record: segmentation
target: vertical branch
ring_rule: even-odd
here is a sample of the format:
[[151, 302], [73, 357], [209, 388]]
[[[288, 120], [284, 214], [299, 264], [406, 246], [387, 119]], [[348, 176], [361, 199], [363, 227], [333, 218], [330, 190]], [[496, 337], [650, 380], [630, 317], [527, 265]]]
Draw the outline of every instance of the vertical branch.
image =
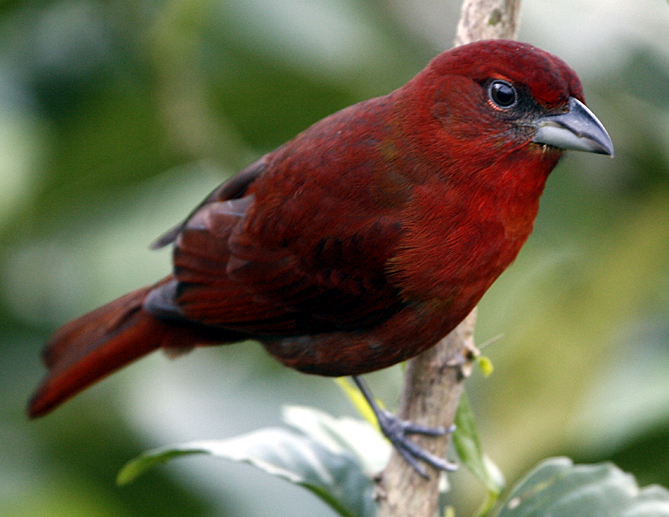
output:
[[[403, 419], [432, 427], [449, 425], [453, 423], [465, 379], [464, 369], [457, 366], [468, 360], [470, 350], [474, 343], [473, 334], [476, 312], [476, 308], [458, 327], [436, 345], [408, 362], [398, 413]], [[413, 469], [397, 452], [393, 452], [389, 462], [377, 481], [379, 497], [379, 511], [376, 517], [433, 517], [437, 511], [439, 474], [433, 469], [430, 473], [430, 479], [426, 480], [417, 474]], [[418, 437], [412, 438], [430, 452], [441, 457], [446, 456], [447, 438]]]
[[[401, 418], [423, 425], [446, 427], [453, 423], [466, 376], [463, 364], [470, 359], [474, 343], [473, 336], [476, 313], [476, 308], [459, 326], [435, 346], [410, 361], [407, 368], [398, 413]], [[390, 461], [377, 480], [379, 509], [377, 517], [432, 517], [436, 514], [438, 502], [438, 474], [433, 470], [429, 480], [423, 480], [397, 452], [393, 452]], [[517, 34], [520, 0], [464, 0], [455, 42], [456, 46], [483, 39], [515, 39]], [[434, 454], [442, 457], [446, 455], [447, 438], [429, 438], [417, 436], [415, 440], [423, 447]]]
[[520, 0], [464, 0], [461, 11], [461, 15], [454, 44], [458, 46], [484, 39], [516, 39], [519, 22]]

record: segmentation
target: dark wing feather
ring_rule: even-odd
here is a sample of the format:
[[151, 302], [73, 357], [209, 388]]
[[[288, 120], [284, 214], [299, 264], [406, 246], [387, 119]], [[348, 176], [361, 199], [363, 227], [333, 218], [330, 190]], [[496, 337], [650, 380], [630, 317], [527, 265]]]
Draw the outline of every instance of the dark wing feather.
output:
[[213, 191], [197, 206], [192, 211], [185, 220], [165, 233], [151, 244], [150, 248], [156, 250], [164, 247], [174, 242], [179, 234], [185, 227], [189, 220], [203, 207], [216, 201], [237, 199], [243, 197], [249, 187], [262, 173], [265, 169], [265, 165], [262, 158], [251, 164], [218, 187]]
[[353, 237], [342, 244], [339, 239], [320, 239], [307, 253], [297, 254], [288, 247], [269, 246], [245, 232], [248, 215], [254, 210], [255, 196], [250, 195], [239, 199], [209, 202], [189, 219], [176, 238], [174, 257], [174, 275], [177, 280], [160, 287], [149, 295], [144, 305], [147, 310], [163, 318], [184, 319], [240, 332], [253, 336], [282, 335], [296, 335], [345, 329], [363, 328], [377, 324], [396, 312], [402, 305], [395, 287], [387, 284], [382, 267], [367, 272], [351, 265], [357, 262], [364, 263], [363, 253], [370, 240], [377, 240], [380, 232], [393, 242], [399, 237], [399, 228], [390, 220], [385, 227], [378, 221], [353, 230]]

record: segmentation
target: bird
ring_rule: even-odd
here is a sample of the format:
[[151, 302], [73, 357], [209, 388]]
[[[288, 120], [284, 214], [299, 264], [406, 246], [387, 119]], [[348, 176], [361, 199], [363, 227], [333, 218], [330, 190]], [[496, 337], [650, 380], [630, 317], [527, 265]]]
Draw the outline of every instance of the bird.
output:
[[214, 190], [184, 220], [153, 243], [152, 248], [173, 247], [173, 271], [154, 284], [132, 292], [60, 327], [46, 344], [42, 358], [48, 372], [28, 404], [31, 419], [45, 415], [77, 393], [111, 373], [159, 348], [174, 356], [197, 347], [256, 340], [281, 363], [302, 372], [331, 377], [352, 376], [374, 409], [382, 431], [420, 475], [427, 475], [422, 463], [450, 471], [455, 465], [424, 450], [407, 438], [411, 433], [446, 434], [450, 429], [421, 427], [378, 409], [360, 376], [407, 360], [435, 345], [467, 316], [491, 285], [512, 262], [531, 233], [547, 178], [568, 149], [613, 156], [613, 144], [603, 125], [586, 106], [582, 85], [576, 73], [563, 60], [530, 44], [505, 40], [485, 40], [454, 48], [436, 55], [420, 73], [391, 93], [349, 106], [313, 124], [283, 145], [256, 160]]

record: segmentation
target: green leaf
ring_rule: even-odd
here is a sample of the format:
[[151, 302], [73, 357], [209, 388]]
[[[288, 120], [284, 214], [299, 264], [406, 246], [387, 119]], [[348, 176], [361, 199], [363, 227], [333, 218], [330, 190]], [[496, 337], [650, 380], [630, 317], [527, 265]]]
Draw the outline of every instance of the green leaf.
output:
[[175, 458], [188, 455], [199, 454], [207, 454], [208, 450], [202, 449], [188, 448], [197, 442], [192, 442], [189, 444], [183, 444], [178, 446], [161, 448], [146, 451], [139, 456], [126, 463], [119, 472], [116, 480], [118, 485], [124, 486], [132, 482], [138, 477], [148, 470], [159, 464], [165, 463]]
[[507, 501], [502, 506], [495, 517], [535, 517], [539, 516], [562, 517], [600, 517], [669, 517], [669, 491], [659, 486], [652, 486], [640, 490], [632, 475], [625, 473], [613, 464], [607, 463], [591, 465], [574, 465], [569, 458], [552, 458], [543, 462], [528, 474], [513, 490]]
[[392, 449], [390, 442], [380, 434], [377, 427], [365, 421], [346, 417], [336, 418], [324, 412], [311, 407], [299, 406], [284, 406], [282, 409], [283, 419], [287, 424], [295, 428], [336, 454], [347, 452], [353, 455], [359, 462], [366, 473], [370, 478], [383, 469], [389, 460]]
[[505, 487], [505, 482], [502, 473], [490, 459], [483, 453], [472, 409], [466, 391], [462, 392], [455, 420], [456, 429], [453, 435], [453, 442], [459, 457], [463, 463], [484, 485], [490, 494], [496, 497], [489, 503], [493, 503]]
[[148, 451], [126, 464], [119, 473], [117, 479], [119, 484], [127, 484], [153, 466], [184, 455], [195, 454], [206, 454], [235, 461], [248, 463], [264, 471], [309, 489], [341, 515], [347, 517], [374, 517], [376, 509], [372, 496], [373, 484], [370, 478], [365, 475], [358, 461], [348, 452], [335, 453], [310, 438], [282, 428], [266, 428], [230, 439], [220, 440], [199, 441], [169, 446]]

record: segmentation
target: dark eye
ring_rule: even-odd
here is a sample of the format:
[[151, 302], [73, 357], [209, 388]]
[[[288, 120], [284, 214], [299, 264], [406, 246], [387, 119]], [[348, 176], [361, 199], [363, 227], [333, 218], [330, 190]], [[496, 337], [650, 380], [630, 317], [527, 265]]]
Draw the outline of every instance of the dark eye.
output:
[[488, 92], [489, 97], [493, 104], [498, 107], [503, 109], [507, 109], [515, 105], [517, 101], [517, 94], [516, 90], [512, 85], [505, 81], [499, 80], [495, 80], [490, 84]]

